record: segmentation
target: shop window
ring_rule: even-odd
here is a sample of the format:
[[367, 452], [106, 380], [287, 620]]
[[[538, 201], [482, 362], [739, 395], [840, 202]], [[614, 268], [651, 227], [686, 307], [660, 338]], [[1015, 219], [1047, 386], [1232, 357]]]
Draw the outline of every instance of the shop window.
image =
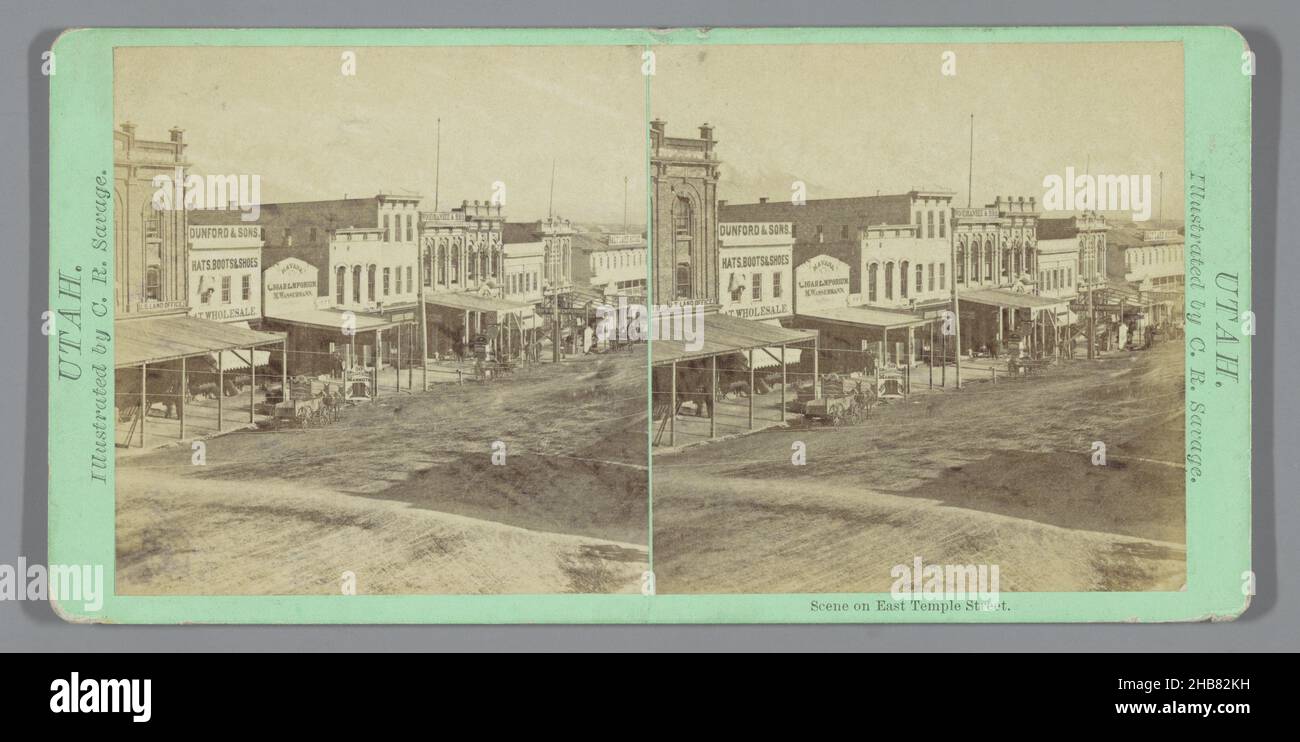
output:
[[149, 266], [146, 271], [144, 291], [144, 296], [145, 300], [157, 301], [161, 299], [161, 269], [157, 266]]

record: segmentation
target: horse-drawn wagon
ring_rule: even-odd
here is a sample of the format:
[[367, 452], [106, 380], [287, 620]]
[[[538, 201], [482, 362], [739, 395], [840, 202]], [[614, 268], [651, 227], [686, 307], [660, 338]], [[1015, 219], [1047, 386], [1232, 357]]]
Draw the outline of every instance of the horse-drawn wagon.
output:
[[280, 401], [273, 403], [272, 425], [276, 427], [319, 427], [336, 421], [344, 397], [342, 385], [335, 381], [326, 381], [300, 376], [290, 380], [287, 398], [282, 393]]
[[805, 425], [817, 422], [833, 425], [856, 424], [865, 419], [876, 397], [874, 387], [866, 380], [861, 378], [843, 377], [838, 374], [829, 374], [823, 378], [821, 386], [822, 396], [807, 399], [802, 406]]

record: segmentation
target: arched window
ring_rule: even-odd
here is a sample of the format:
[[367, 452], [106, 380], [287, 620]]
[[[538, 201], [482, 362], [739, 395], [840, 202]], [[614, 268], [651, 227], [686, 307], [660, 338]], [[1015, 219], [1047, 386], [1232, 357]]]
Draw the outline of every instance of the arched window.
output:
[[980, 241], [976, 240], [972, 242], [971, 255], [971, 268], [970, 281], [973, 283], [980, 283], [981, 249]]
[[352, 302], [355, 304], [361, 304], [362, 267], [358, 265], [353, 267], [352, 284]]
[[694, 217], [692, 205], [687, 197], [677, 197], [674, 202], [672, 212], [673, 236], [673, 250], [674, 262], [676, 266], [675, 297], [691, 298], [693, 294], [693, 284], [692, 280]]
[[875, 263], [871, 263], [868, 268], [868, 301], [872, 303], [876, 302], [878, 298], [877, 289], [877, 281], [879, 264]]
[[336, 271], [335, 301], [337, 305], [343, 305], [345, 301], [346, 268], [343, 266], [339, 266]]
[[906, 298], [908, 295], [909, 273], [909, 261], [903, 261], [900, 265], [899, 280], [900, 298]]
[[376, 298], [377, 267], [373, 264], [368, 267], [367, 288], [367, 301], [370, 302]]
[[[915, 280], [916, 278], [915, 289], [918, 294], [924, 291], [924, 265], [918, 264], [915, 269]], [[933, 268], [931, 264], [931, 276], [932, 276]], [[933, 281], [933, 276], [930, 280]]]
[[993, 280], [995, 275], [993, 269], [993, 263], [995, 244], [986, 241], [985, 245], [984, 254], [985, 263], [984, 267], [983, 274], [987, 280]]
[[965, 272], [966, 251], [964, 245], [958, 245], [956, 252], [955, 281], [959, 284], [965, 283]]
[[885, 300], [893, 300], [893, 286], [894, 266], [894, 262], [887, 262], [885, 265]]

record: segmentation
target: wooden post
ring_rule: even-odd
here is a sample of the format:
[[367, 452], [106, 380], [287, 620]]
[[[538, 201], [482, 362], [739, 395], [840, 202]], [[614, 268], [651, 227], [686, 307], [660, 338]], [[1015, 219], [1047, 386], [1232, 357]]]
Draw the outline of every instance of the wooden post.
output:
[[710, 438], [716, 437], [716, 428], [718, 401], [717, 388], [717, 355], [711, 356], [711, 385], [710, 408]]
[[752, 347], [748, 352], [748, 357], [750, 376], [749, 384], [750, 388], [748, 398], [748, 426], [751, 431], [754, 427], [754, 396], [756, 392], [755, 385], [755, 372], [753, 362], [754, 359]]
[[929, 358], [928, 362], [929, 370], [929, 388], [934, 388], [934, 382], [933, 365], [934, 357], [934, 349], [933, 345], [934, 335], [933, 331], [934, 327], [933, 321], [929, 326]]
[[148, 408], [147, 385], [147, 363], [141, 365], [141, 394], [140, 417], [141, 443], [141, 448], [146, 448], [146, 423]]
[[217, 351], [218, 375], [218, 408], [217, 413], [218, 432], [222, 431], [223, 415], [224, 385], [224, 351]]
[[382, 357], [382, 338], [380, 329], [374, 330], [375, 348], [375, 354], [373, 362], [371, 393], [371, 400], [377, 399], [379, 391], [378, 376], [380, 369]]
[[249, 410], [250, 414], [249, 424], [255, 423], [255, 394], [256, 384], [255, 355], [256, 349], [250, 346], [249, 353], [250, 379], [250, 406]]
[[179, 411], [179, 422], [180, 432], [178, 438], [183, 440], [185, 432], [185, 408], [188, 401], [188, 390], [187, 377], [186, 358], [181, 357], [181, 381], [180, 385], [181, 403], [178, 407]]
[[820, 386], [819, 367], [819, 333], [814, 342], [814, 357], [813, 370], [814, 374], [813, 385], [813, 398], [818, 398]]
[[783, 424], [786, 420], [786, 396], [787, 374], [786, 357], [785, 353], [786, 349], [786, 345], [781, 345], [780, 359], [782, 376], [781, 383], [781, 401], [780, 420]]
[[287, 335], [286, 338], [282, 343], [282, 401], [288, 400], [288, 394], [287, 379], [288, 375], [287, 370]]
[[669, 416], [670, 414], [669, 447], [675, 447], [675, 434], [677, 411], [678, 407], [676, 389], [676, 380], [677, 362], [673, 361], [671, 365], [672, 378], [670, 385], [670, 405]]
[[882, 351], [881, 365], [882, 367], [889, 362], [890, 354], [890, 349], [888, 339], [888, 327], [883, 328], [882, 341]]

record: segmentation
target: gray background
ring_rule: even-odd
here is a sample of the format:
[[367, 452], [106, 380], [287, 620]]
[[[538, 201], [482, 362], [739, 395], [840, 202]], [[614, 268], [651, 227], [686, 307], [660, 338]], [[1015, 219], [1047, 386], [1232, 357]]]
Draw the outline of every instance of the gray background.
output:
[[358, 26], [381, 27], [490, 26], [626, 26], [935, 25], [1232, 25], [1244, 34], [1258, 58], [1254, 90], [1254, 307], [1259, 320], [1254, 359], [1254, 559], [1259, 591], [1249, 612], [1232, 623], [1161, 625], [920, 626], [408, 627], [126, 627], [65, 625], [43, 604], [0, 601], [0, 650], [80, 651], [273, 650], [873, 650], [890, 651], [1037, 650], [1270, 651], [1298, 649], [1297, 540], [1296, 399], [1293, 393], [1275, 394], [1277, 368], [1300, 368], [1295, 342], [1275, 344], [1278, 316], [1296, 316], [1297, 292], [1279, 293], [1276, 286], [1298, 277], [1296, 253], [1278, 251], [1278, 233], [1300, 233], [1296, 176], [1297, 100], [1283, 83], [1285, 66], [1297, 63], [1299, 12], [1295, 0], [1266, 2], [998, 1], [934, 2], [705, 2], [690, 0], [527, 2], [432, 2], [425, 0], [314, 3], [289, 0], [237, 2], [49, 2], [25, 8], [5, 5], [0, 41], [5, 61], [0, 70], [0, 119], [6, 145], [0, 148], [0, 205], [6, 247], [0, 276], [0, 361], [5, 392], [0, 395], [0, 494], [0, 563], [14, 564], [19, 555], [44, 563], [46, 550], [47, 372], [45, 343], [38, 326], [47, 299], [48, 241], [48, 87], [39, 70], [41, 56], [62, 28], [84, 26]]

